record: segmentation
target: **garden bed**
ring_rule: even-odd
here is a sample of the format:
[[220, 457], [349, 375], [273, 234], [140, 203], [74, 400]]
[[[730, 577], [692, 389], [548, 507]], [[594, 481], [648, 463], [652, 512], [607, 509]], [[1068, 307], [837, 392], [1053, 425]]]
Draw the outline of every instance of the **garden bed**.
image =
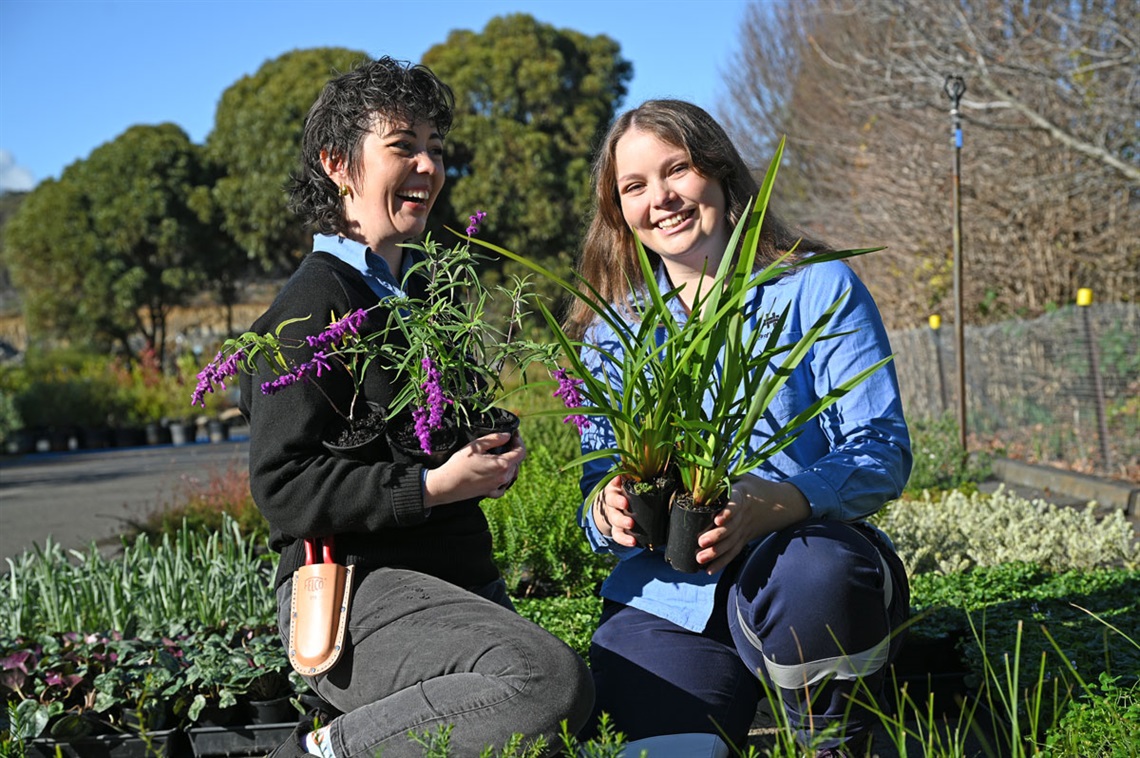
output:
[[[875, 520], [891, 534], [912, 579], [913, 624], [894, 672], [909, 725], [921, 717], [951, 725], [965, 702], [966, 716], [999, 723], [1007, 739], [1015, 722], [1021, 738], [1075, 740], [1091, 735], [1113, 736], [1119, 716], [1135, 708], [1140, 647], [1117, 631], [1140, 628], [1140, 576], [1134, 530], [1117, 512], [1105, 518], [1076, 508], [1059, 508], [998, 493], [940, 492], [892, 504]], [[166, 724], [178, 728], [151, 733], [167, 758], [198, 755], [263, 755], [281, 742], [293, 724], [213, 726], [205, 724], [201, 708], [221, 697], [220, 686], [248, 698], [253, 671], [288, 667], [276, 633], [272, 584], [273, 557], [264, 553], [264, 537], [249, 538], [227, 515], [217, 525], [142, 538], [111, 560], [95, 550], [71, 554], [54, 545], [14, 560], [0, 591], [0, 614], [9, 622], [0, 642], [5, 700], [14, 711], [44, 708], [42, 721], [0, 731], [23, 742], [29, 753], [125, 757], [142, 739], [110, 734], [57, 743], [46, 739], [49, 717], [78, 709], [123, 729], [124, 714], [149, 698], [172, 702]], [[495, 555], [521, 613], [585, 654], [602, 602], [591, 590], [610, 568], [606, 560], [589, 552], [566, 505], [581, 499], [575, 480], [552, 465], [570, 454], [532, 429], [527, 434], [533, 464], [505, 497], [484, 505], [494, 535]], [[1013, 709], [1022, 709], [1027, 693], [1044, 692], [1050, 703], [1031, 721], [1000, 717], [1003, 693], [1020, 692]], [[956, 755], [951, 744], [915, 753], [928, 756]], [[126, 630], [122, 633], [59, 632], [66, 630]], [[99, 662], [114, 651], [116, 667]], [[128, 675], [133, 660], [143, 677]], [[17, 655], [34, 650], [35, 662]]]

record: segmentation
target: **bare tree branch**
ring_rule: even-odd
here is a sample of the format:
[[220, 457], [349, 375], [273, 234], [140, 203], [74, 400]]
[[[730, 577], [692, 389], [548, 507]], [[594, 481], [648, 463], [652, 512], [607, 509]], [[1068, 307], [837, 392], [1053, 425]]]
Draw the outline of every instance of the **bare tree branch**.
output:
[[774, 138], [787, 133], [789, 145], [777, 190], [777, 206], [789, 219], [845, 245], [886, 244], [889, 250], [856, 263], [892, 324], [911, 324], [948, 305], [952, 137], [942, 82], [948, 74], [960, 74], [969, 86], [960, 106], [967, 139], [961, 152], [967, 318], [971, 323], [1036, 312], [1071, 301], [1078, 287], [1096, 285], [1098, 300], [1140, 301], [1140, 120], [1140, 17], [1136, 0], [1036, 0], [1032, 3], [997, 0], [799, 0], [778, 5], [754, 3], [743, 23], [723, 117], [754, 165], [765, 166]]

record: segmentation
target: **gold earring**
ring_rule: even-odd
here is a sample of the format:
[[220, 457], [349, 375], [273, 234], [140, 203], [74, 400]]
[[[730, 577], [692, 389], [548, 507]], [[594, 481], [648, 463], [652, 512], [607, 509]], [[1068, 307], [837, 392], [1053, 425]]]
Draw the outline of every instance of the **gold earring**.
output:
[[351, 193], [351, 188], [346, 184], [342, 184], [339, 190], [340, 197], [348, 197]]

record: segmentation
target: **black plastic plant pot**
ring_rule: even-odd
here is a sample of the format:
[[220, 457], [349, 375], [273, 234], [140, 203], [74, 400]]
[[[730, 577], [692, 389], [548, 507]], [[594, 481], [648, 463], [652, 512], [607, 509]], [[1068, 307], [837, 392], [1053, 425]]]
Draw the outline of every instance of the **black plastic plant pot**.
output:
[[363, 442], [347, 445], [340, 445], [325, 441], [323, 446], [335, 455], [348, 459], [368, 463], [373, 463], [385, 459], [385, 451], [388, 447], [388, 440], [384, 433], [380, 433]]
[[294, 720], [283, 724], [243, 725], [228, 728], [216, 727], [193, 727], [187, 730], [194, 756], [256, 756], [265, 755], [273, 751], [290, 737], [298, 721]]
[[622, 479], [622, 489], [629, 503], [631, 515], [635, 523], [632, 532], [639, 546], [652, 550], [664, 550], [669, 537], [670, 522], [669, 513], [669, 505], [678, 486], [675, 472], [671, 471], [644, 483], [627, 478]]
[[136, 735], [122, 734], [101, 735], [68, 742], [39, 738], [28, 741], [25, 755], [46, 758], [149, 758], [156, 755], [168, 758], [183, 758], [193, 753], [184, 733], [178, 730], [161, 730], [147, 733], [145, 738]]
[[468, 443], [466, 436], [461, 435], [453, 415], [445, 412], [441, 427], [430, 431], [430, 453], [424, 452], [420, 441], [415, 432], [415, 424], [411, 411], [405, 411], [389, 421], [387, 435], [391, 450], [392, 458], [396, 463], [420, 464], [430, 469], [439, 467], [456, 451]]
[[289, 696], [283, 696], [267, 700], [250, 700], [247, 704], [249, 720], [254, 724], [278, 724], [297, 720], [301, 716], [292, 704]]
[[[468, 433], [469, 440], [473, 441], [489, 434], [496, 433], [509, 433], [513, 435], [520, 427], [520, 418], [512, 412], [502, 408], [493, 407], [478, 415], [472, 419]], [[487, 451], [492, 454], [499, 454], [504, 453], [511, 449], [513, 443], [509, 440], [507, 443]]]
[[668, 541], [664, 558], [674, 569], [686, 573], [696, 573], [700, 568], [695, 556], [699, 552], [698, 537], [713, 525], [715, 516], [723, 509], [727, 502], [727, 497], [722, 498], [712, 505], [694, 505], [690, 493], [678, 493], [674, 498], [670, 512]]
[[341, 457], [366, 463], [372, 463], [387, 459], [388, 440], [386, 435], [387, 425], [384, 419], [384, 410], [378, 403], [367, 402], [369, 412], [353, 426], [344, 428], [336, 439], [323, 441], [324, 446], [331, 452]]

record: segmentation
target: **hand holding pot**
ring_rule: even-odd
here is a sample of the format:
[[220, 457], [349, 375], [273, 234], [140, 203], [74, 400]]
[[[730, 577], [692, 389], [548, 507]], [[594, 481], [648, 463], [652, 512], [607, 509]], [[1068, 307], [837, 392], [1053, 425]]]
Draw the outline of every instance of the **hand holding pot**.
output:
[[700, 536], [698, 543], [701, 548], [697, 555], [697, 562], [703, 565], [710, 574], [716, 573], [729, 565], [748, 543], [758, 538], [810, 518], [811, 512], [808, 502], [798, 488], [788, 482], [773, 482], [748, 473], [733, 483], [728, 504], [714, 519], [714, 526]]
[[[428, 470], [425, 480], [425, 506], [434, 507], [473, 498], [488, 497], [501, 498], [517, 476], [520, 465], [528, 454], [520, 436], [503, 432], [489, 434], [479, 438], [462, 447], [450, 456], [447, 461], [437, 468]], [[497, 448], [510, 444], [509, 449], [500, 453], [491, 452]]]
[[635, 523], [630, 513], [628, 500], [621, 486], [622, 477], [614, 477], [598, 495], [591, 509], [595, 523], [603, 534], [619, 544], [629, 547], [634, 547], [638, 544], [632, 532]]

